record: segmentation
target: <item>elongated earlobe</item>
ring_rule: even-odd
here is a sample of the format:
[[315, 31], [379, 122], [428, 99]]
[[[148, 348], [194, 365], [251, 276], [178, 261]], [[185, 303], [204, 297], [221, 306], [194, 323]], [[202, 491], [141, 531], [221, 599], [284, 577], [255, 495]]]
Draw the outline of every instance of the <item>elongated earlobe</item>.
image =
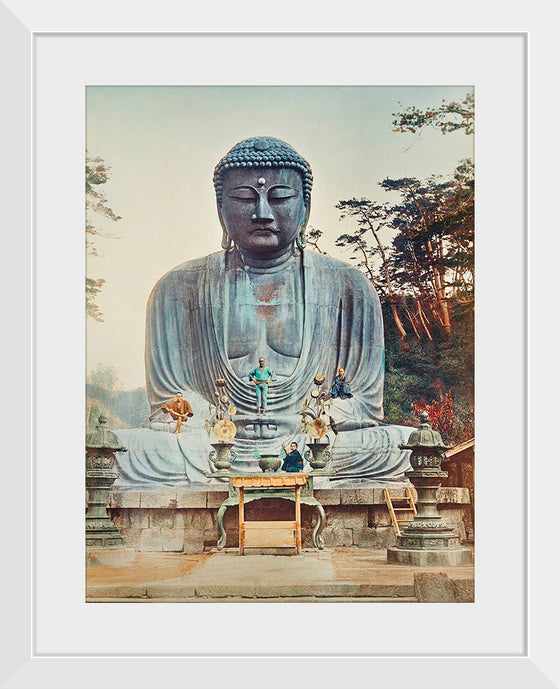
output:
[[221, 247], [226, 251], [228, 251], [232, 249], [233, 245], [231, 238], [229, 234], [225, 228], [224, 227], [221, 243]]
[[222, 233], [221, 247], [226, 251], [230, 251], [233, 247], [233, 243], [228, 231], [221, 209], [219, 201], [217, 203], [219, 220], [221, 225], [223, 234]]
[[308, 204], [305, 209], [305, 211], [300, 225], [297, 232], [295, 239], [296, 246], [302, 251], [305, 247], [307, 243], [307, 238], [305, 233], [310, 213], [310, 204]]
[[304, 249], [307, 243], [307, 239], [305, 233], [305, 229], [301, 225], [296, 236], [295, 240], [296, 244], [300, 250]]

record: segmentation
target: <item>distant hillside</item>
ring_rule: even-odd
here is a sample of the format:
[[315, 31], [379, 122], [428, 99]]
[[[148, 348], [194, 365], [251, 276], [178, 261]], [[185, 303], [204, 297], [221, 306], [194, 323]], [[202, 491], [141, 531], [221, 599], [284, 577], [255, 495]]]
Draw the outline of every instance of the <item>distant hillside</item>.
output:
[[114, 393], [103, 388], [87, 383], [86, 388], [86, 414], [89, 414], [89, 428], [95, 428], [100, 413], [106, 414], [109, 418], [109, 427], [114, 429], [123, 428], [132, 428], [149, 427], [149, 419], [150, 409], [147, 396], [146, 388], [142, 387], [132, 390]]

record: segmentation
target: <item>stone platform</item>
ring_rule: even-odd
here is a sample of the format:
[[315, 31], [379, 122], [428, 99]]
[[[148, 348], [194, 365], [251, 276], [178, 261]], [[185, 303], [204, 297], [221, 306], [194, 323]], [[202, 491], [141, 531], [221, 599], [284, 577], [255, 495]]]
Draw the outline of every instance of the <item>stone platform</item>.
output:
[[443, 602], [474, 602], [474, 564], [457, 567], [421, 567], [387, 564], [384, 550], [369, 550], [353, 547], [341, 547], [321, 551], [305, 550], [299, 555], [239, 555], [236, 550], [195, 554], [175, 553], [140, 553], [124, 549], [87, 549], [86, 592], [88, 602], [344, 602], [384, 602], [388, 603]]
[[394, 564], [400, 564], [413, 565], [422, 567], [427, 566], [443, 566], [450, 567], [469, 564], [471, 560], [471, 554], [468, 548], [463, 548], [459, 547], [434, 550], [406, 549], [397, 547], [387, 549], [387, 562]]
[[[219, 486], [214, 489], [135, 492], [113, 492], [109, 505], [109, 513], [125, 541], [125, 547], [141, 552], [202, 553], [211, 551], [217, 544], [217, 510], [228, 494], [226, 487]], [[350, 547], [384, 550], [396, 545], [396, 538], [384, 498], [383, 487], [329, 487], [315, 490], [314, 494], [324, 507], [326, 514], [326, 524], [323, 534], [325, 548]], [[467, 488], [443, 487], [438, 490], [438, 510], [451, 526], [456, 527], [460, 542], [464, 543], [473, 539], [470, 494]], [[245, 518], [270, 520], [289, 519], [294, 508], [285, 501], [271, 499], [247, 504]], [[302, 509], [302, 536], [304, 548], [313, 548], [312, 536], [317, 511], [303, 504]], [[229, 508], [226, 512], [224, 523], [227, 533], [226, 548], [235, 548], [238, 543], [238, 508]], [[404, 495], [404, 484], [389, 486], [393, 495]]]

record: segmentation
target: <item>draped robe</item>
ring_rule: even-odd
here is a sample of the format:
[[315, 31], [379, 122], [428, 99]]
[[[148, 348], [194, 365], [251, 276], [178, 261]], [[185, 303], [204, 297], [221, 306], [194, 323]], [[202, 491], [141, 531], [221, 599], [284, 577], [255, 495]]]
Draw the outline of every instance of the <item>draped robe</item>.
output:
[[[351, 399], [335, 400], [332, 414], [337, 432], [333, 445], [333, 468], [341, 476], [355, 479], [400, 478], [409, 467], [407, 454], [397, 447], [407, 441], [411, 428], [380, 425], [383, 417], [384, 347], [382, 314], [378, 297], [371, 283], [357, 270], [340, 261], [307, 250], [290, 257], [301, 297], [303, 322], [296, 336], [299, 355], [291, 372], [270, 383], [267, 416], [259, 418], [255, 413], [254, 390], [245, 375], [239, 375], [228, 355], [228, 344], [243, 334], [235, 330], [235, 310], [245, 308], [233, 298], [250, 276], [236, 252], [221, 252], [184, 263], [167, 273], [155, 286], [148, 303], [146, 331], [146, 381], [151, 410], [151, 431], [119, 431], [119, 438], [128, 443], [130, 453], [120, 459], [125, 481], [180, 481], [180, 474], [190, 482], [205, 481], [204, 472], [210, 470], [207, 455], [211, 448], [204, 428], [217, 379], [223, 379], [229, 397], [239, 412], [233, 418], [238, 429], [234, 442], [237, 455], [234, 468], [241, 471], [258, 471], [255, 444], [260, 454], [278, 454], [282, 445], [295, 440], [301, 448], [306, 439], [301, 433], [300, 410], [313, 385], [314, 375], [321, 374], [331, 381], [340, 366], [344, 367], [354, 395]], [[162, 431], [171, 430], [168, 417], [164, 417], [161, 407], [178, 389], [190, 403], [195, 413], [176, 438], [176, 448]], [[158, 478], [158, 461], [164, 470]], [[274, 361], [267, 362], [276, 370]], [[255, 350], [255, 359], [262, 354]]]

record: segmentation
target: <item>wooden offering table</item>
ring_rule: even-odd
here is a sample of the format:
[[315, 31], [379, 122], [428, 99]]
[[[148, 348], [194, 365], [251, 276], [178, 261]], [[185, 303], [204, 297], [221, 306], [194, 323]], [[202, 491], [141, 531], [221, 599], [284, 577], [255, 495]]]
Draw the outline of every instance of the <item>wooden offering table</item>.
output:
[[[295, 548], [297, 555], [301, 552], [302, 543], [301, 532], [301, 503], [314, 506], [318, 511], [319, 518], [313, 534], [314, 546], [323, 550], [324, 544], [320, 533], [324, 527], [325, 515], [322, 505], [313, 496], [313, 480], [305, 473], [271, 473], [269, 474], [243, 474], [229, 477], [229, 497], [223, 502], [218, 511], [218, 550], [224, 549], [226, 539], [226, 532], [223, 525], [223, 519], [227, 507], [237, 504], [239, 508], [239, 554], [244, 554], [245, 548]], [[246, 521], [244, 513], [244, 505], [248, 502], [264, 498], [276, 498], [287, 499], [294, 502], [294, 521]]]

